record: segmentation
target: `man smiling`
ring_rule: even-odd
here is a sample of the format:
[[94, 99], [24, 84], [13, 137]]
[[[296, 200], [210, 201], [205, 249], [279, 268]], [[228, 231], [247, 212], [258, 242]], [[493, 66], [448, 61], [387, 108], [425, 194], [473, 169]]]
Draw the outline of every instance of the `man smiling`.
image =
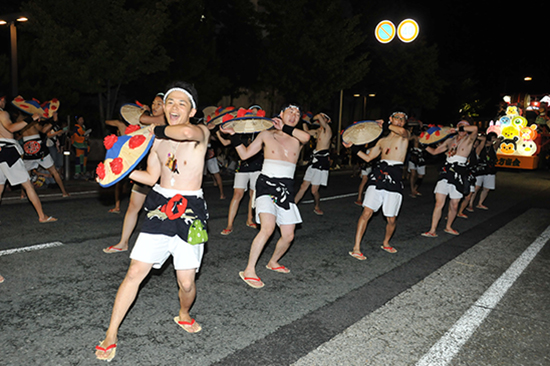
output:
[[[108, 330], [105, 338], [96, 349], [96, 355], [98, 359], [110, 361], [115, 356], [119, 326], [135, 299], [140, 285], [152, 268], [160, 268], [169, 256], [172, 255], [179, 288], [180, 310], [174, 321], [190, 334], [201, 331], [201, 326], [188, 314], [196, 295], [195, 276], [200, 267], [205, 243], [207, 239], [206, 224], [208, 214], [201, 187], [205, 155], [210, 134], [205, 125], [192, 125], [189, 120], [196, 112], [197, 95], [194, 87], [186, 83], [175, 83], [166, 93], [164, 99], [165, 116], [169, 126], [151, 126], [156, 138], [148, 157], [146, 171], [133, 171], [130, 175], [131, 179], [144, 184], [154, 186], [147, 198], [144, 205], [147, 215], [131, 255], [130, 267], [117, 293]], [[160, 179], [160, 184], [155, 183]]]

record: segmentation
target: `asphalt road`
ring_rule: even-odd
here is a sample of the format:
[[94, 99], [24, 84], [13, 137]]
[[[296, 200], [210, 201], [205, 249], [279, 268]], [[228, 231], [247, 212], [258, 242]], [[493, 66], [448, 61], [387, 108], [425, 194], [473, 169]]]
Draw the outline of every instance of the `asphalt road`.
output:
[[[258, 291], [245, 285], [237, 274], [244, 268], [255, 230], [245, 226], [245, 205], [243, 201], [234, 232], [228, 236], [218, 234], [225, 226], [229, 200], [219, 200], [216, 188], [207, 179], [204, 189], [210, 212], [209, 240], [197, 284], [198, 296], [191, 313], [204, 328], [199, 334], [187, 334], [172, 321], [179, 308], [174, 270], [169, 260], [162, 269], [152, 271], [120, 329], [117, 355], [111, 364], [128, 365], [460, 365], [550, 365], [550, 251], [548, 247], [550, 219], [550, 172], [541, 171], [498, 171], [496, 191], [490, 193], [486, 202], [490, 211], [476, 210], [467, 220], [459, 218], [454, 226], [462, 235], [454, 236], [443, 233], [441, 222], [438, 239], [421, 238], [420, 233], [428, 229], [434, 202], [431, 192], [435, 183], [435, 167], [430, 166], [422, 188], [423, 198], [405, 197], [392, 243], [399, 253], [390, 254], [380, 250], [385, 224], [383, 216], [377, 213], [369, 223], [362, 247], [369, 260], [359, 262], [347, 254], [352, 248], [356, 222], [361, 209], [353, 203], [359, 180], [346, 172], [332, 173], [328, 188], [322, 190], [324, 216], [314, 215], [309, 192], [299, 206], [304, 220], [297, 230], [294, 243], [281, 262], [292, 270], [290, 274], [279, 274], [264, 269], [279, 234], [274, 234], [258, 264], [258, 274], [267, 285]], [[96, 365], [93, 348], [104, 336], [116, 291], [129, 265], [128, 253], [105, 255], [101, 249], [118, 242], [123, 216], [106, 213], [113, 203], [112, 190], [101, 190], [90, 184], [65, 200], [55, 193], [43, 196], [44, 211], [59, 218], [57, 223], [39, 224], [31, 205], [7, 193], [0, 207], [0, 273], [7, 279], [0, 287], [0, 365]]]

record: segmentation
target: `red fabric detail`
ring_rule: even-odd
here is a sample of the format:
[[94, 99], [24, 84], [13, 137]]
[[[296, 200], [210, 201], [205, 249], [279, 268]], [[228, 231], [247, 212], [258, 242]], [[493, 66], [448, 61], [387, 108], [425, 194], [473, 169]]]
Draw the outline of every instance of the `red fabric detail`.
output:
[[127, 127], [126, 128], [124, 133], [127, 135], [140, 129], [141, 127], [138, 125], [130, 125]]
[[128, 145], [130, 149], [134, 149], [142, 145], [146, 138], [144, 135], [137, 135], [130, 138]]
[[178, 219], [184, 214], [187, 207], [187, 199], [180, 194], [177, 194], [169, 200], [167, 204], [163, 205], [161, 208], [161, 212], [165, 213], [169, 220], [173, 220]]
[[123, 161], [121, 157], [117, 157], [110, 162], [110, 167], [112, 172], [116, 175], [120, 174], [122, 172], [123, 166]]
[[116, 142], [117, 142], [118, 138], [116, 135], [112, 134], [107, 136], [104, 139], [104, 145], [107, 150], [111, 149]]
[[103, 162], [100, 162], [96, 168], [96, 173], [101, 180], [105, 178], [106, 173], [105, 170], [105, 166]]

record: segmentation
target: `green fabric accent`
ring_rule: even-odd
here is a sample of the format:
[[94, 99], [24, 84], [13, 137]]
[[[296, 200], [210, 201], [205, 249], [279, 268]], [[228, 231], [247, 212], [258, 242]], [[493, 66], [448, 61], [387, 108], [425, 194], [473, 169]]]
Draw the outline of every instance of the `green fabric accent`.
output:
[[187, 243], [191, 244], [189, 245], [194, 245], [203, 243], [208, 241], [208, 235], [201, 221], [202, 220], [194, 220], [190, 228], [189, 229]]

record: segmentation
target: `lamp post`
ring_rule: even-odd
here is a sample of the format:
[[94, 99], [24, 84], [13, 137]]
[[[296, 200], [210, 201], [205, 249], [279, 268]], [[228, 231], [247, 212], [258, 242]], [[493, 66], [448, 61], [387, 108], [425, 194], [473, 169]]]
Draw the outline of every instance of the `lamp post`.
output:
[[17, 50], [17, 33], [16, 22], [26, 22], [28, 19], [24, 13], [13, 13], [0, 16], [0, 25], [9, 25], [10, 29], [11, 58], [11, 88], [12, 86], [11, 92], [13, 97], [18, 96], [18, 73]]

